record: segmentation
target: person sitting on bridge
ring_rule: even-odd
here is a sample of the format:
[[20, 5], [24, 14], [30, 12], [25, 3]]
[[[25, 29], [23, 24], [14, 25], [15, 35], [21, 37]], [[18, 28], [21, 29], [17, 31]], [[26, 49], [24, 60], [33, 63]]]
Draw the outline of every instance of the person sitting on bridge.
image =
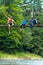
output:
[[27, 20], [24, 18], [20, 25], [20, 28], [25, 28]]
[[14, 19], [13, 21], [12, 16], [8, 17], [8, 29], [10, 34], [10, 26], [15, 24], [13, 24]]
[[30, 28], [33, 29], [33, 25], [39, 24], [38, 23], [38, 22], [33, 16], [30, 20]]

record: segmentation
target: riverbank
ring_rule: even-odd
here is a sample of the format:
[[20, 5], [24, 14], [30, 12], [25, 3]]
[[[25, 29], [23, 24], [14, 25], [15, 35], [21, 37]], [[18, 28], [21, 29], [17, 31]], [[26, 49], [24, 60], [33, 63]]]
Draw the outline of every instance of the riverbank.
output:
[[42, 59], [42, 57], [38, 55], [32, 53], [26, 52], [19, 52], [21, 53], [17, 52], [14, 54], [10, 54], [0, 51], [0, 59], [13, 59], [17, 60], [18, 58], [18, 60], [23, 59], [30, 59], [28, 60], [35, 59]]

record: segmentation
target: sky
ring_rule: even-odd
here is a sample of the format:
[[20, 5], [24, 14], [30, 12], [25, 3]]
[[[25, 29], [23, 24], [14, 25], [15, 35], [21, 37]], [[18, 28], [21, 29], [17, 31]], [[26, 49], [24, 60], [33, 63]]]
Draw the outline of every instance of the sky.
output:
[[[43, 0], [41, 0], [42, 2], [41, 1], [42, 7], [43, 9]], [[30, 0], [26, 0], [28, 1]]]
[[42, 9], [43, 7], [43, 1], [42, 3]]

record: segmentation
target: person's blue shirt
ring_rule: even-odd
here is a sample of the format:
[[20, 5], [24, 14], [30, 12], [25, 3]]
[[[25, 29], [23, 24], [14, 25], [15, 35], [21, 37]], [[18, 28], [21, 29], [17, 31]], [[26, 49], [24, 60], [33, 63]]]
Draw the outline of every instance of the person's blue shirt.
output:
[[21, 24], [24, 25], [26, 24], [27, 20], [23, 20]]
[[30, 19], [30, 26], [32, 30], [33, 26], [34, 25], [38, 23], [36, 19]]

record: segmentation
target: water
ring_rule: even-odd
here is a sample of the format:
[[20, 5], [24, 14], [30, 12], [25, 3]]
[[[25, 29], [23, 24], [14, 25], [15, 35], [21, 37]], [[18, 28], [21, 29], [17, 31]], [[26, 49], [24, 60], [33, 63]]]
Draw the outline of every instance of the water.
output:
[[0, 65], [43, 65], [43, 60], [9, 60], [5, 59], [7, 60], [0, 60]]

